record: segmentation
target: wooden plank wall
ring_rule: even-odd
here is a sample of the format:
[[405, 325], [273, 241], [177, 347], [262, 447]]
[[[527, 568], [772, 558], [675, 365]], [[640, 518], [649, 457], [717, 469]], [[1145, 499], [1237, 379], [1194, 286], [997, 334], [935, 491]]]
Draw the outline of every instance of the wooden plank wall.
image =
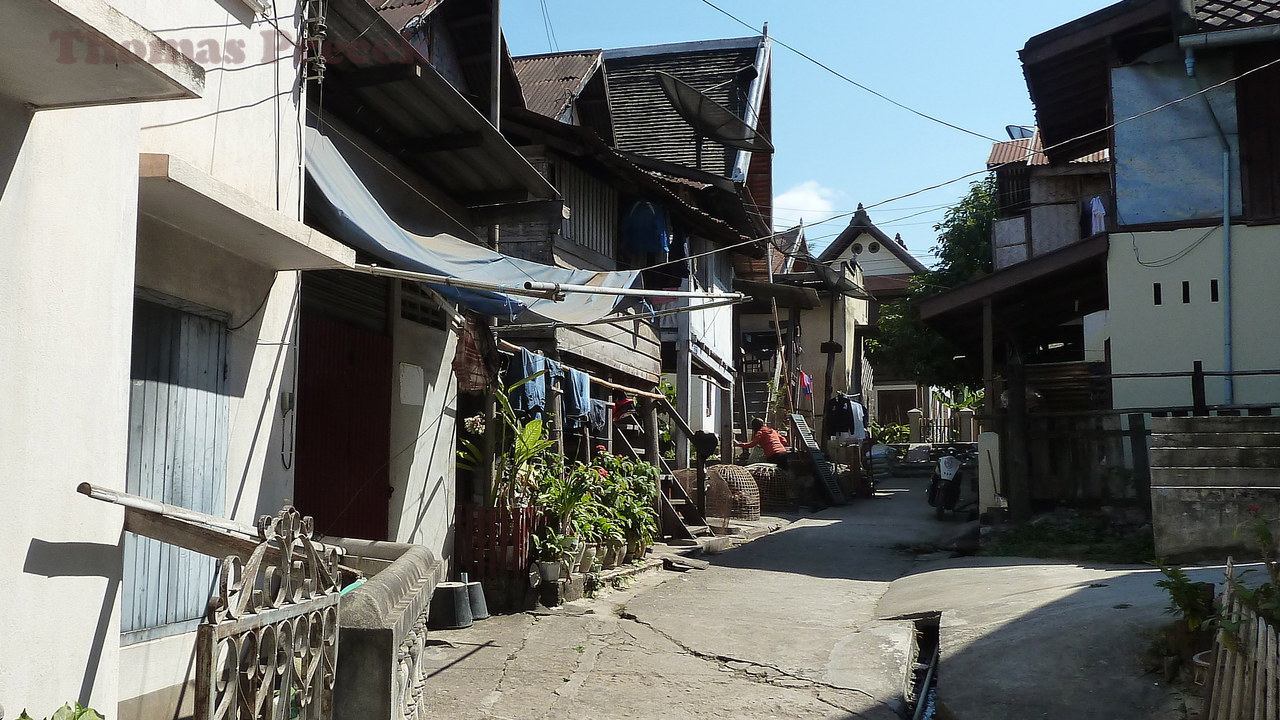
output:
[[[127, 492], [214, 515], [225, 513], [228, 411], [225, 375], [227, 355], [227, 331], [225, 323], [139, 299], [135, 306], [132, 358]], [[126, 532], [121, 617], [122, 633], [192, 620], [202, 616], [214, 581], [215, 559]]]

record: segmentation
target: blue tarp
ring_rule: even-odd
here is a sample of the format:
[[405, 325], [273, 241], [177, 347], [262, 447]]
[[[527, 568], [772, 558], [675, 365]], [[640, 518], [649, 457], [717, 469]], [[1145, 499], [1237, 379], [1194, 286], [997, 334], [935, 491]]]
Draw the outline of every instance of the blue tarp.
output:
[[[376, 257], [398, 269], [455, 277], [500, 286], [495, 292], [455, 288], [447, 285], [430, 285], [448, 299], [480, 313], [526, 322], [555, 321], [569, 323], [594, 322], [616, 311], [619, 303], [628, 300], [619, 296], [571, 293], [561, 302], [504, 294], [500, 287], [522, 288], [526, 281], [587, 285], [612, 288], [629, 288], [636, 284], [638, 272], [600, 272], [559, 268], [510, 257], [448, 234], [420, 235], [405, 229], [386, 212], [369, 188], [378, 184], [364, 182], [329, 137], [311, 127], [307, 128], [306, 168], [320, 195], [307, 205], [339, 240]], [[360, 152], [342, 140], [349, 152]]]

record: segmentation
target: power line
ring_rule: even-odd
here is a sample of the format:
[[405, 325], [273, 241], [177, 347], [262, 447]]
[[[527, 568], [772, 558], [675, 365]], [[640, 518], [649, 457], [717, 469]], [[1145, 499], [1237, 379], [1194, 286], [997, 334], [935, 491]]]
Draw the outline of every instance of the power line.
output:
[[552, 14], [547, 8], [547, 0], [538, 0], [543, 8], [543, 27], [547, 33], [547, 46], [549, 50], [555, 51], [559, 51], [559, 43], [556, 39], [556, 28], [552, 27]]
[[[771, 36], [773, 41], [833, 75], [891, 104], [928, 120], [970, 135], [995, 142], [999, 141], [984, 134], [962, 127], [915, 109], [889, 97], [853, 79], [791, 45]], [[701, 2], [738, 23], [754, 31], [755, 27], [716, 5], [709, 0], [700, 0]]]

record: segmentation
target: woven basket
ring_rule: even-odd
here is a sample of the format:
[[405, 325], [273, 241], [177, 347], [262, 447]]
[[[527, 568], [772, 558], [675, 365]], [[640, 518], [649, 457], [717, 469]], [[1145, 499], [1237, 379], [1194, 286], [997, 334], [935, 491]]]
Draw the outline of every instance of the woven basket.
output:
[[[760, 490], [751, 473], [745, 467], [734, 465], [716, 465], [706, 467], [707, 483], [706, 514], [708, 518], [758, 520], [760, 516]], [[696, 470], [691, 468], [673, 471], [675, 476], [690, 497], [696, 500], [697, 494]]]
[[772, 463], [756, 463], [745, 467], [756, 481], [760, 499], [760, 505], [763, 510], [783, 511], [792, 510], [796, 507], [794, 475], [786, 470], [782, 470]]
[[714, 517], [725, 517], [743, 520], [758, 520], [760, 516], [760, 495], [758, 485], [750, 472], [745, 467], [734, 465], [716, 465], [707, 469], [708, 483], [708, 514]]

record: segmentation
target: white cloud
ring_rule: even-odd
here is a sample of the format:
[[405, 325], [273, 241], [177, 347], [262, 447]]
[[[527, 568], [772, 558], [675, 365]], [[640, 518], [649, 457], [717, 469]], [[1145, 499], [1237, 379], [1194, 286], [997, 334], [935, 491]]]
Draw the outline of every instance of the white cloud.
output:
[[774, 198], [774, 230], [783, 230], [796, 226], [802, 218], [807, 224], [824, 219], [833, 214], [834, 207], [833, 201], [839, 196], [835, 190], [825, 187], [815, 180], [809, 180], [792, 187]]

